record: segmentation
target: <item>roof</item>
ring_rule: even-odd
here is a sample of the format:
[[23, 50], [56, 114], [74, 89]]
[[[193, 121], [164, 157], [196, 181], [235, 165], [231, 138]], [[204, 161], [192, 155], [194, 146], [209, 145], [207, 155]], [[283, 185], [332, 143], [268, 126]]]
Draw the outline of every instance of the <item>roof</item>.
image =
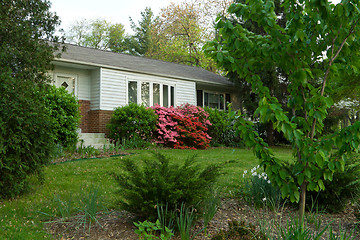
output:
[[62, 53], [61, 58], [56, 60], [67, 62], [93, 66], [113, 68], [128, 71], [148, 74], [169, 77], [184, 79], [199, 82], [216, 84], [232, 86], [233, 84], [227, 78], [201, 68], [180, 64], [162, 61], [149, 58], [117, 53], [91, 48], [84, 47], [68, 44], [66, 44], [66, 51]]

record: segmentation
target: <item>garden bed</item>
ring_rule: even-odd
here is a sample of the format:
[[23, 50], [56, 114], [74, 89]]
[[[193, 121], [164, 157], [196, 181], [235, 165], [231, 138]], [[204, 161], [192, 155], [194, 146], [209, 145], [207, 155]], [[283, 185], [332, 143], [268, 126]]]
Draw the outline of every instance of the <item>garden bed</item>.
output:
[[[203, 231], [194, 238], [201, 240], [210, 239], [222, 229], [225, 230], [228, 228], [228, 222], [232, 220], [242, 221], [243, 220], [254, 225], [259, 229], [260, 227], [276, 236], [279, 224], [285, 229], [289, 221], [296, 219], [296, 211], [290, 207], [281, 207], [275, 211], [271, 211], [265, 208], [257, 209], [250, 206], [245, 202], [241, 200], [231, 199], [223, 199], [221, 205], [213, 219], [208, 226], [208, 235], [205, 235]], [[56, 221], [46, 224], [47, 229], [53, 236], [63, 239], [139, 239], [135, 233], [134, 218], [130, 213], [123, 212], [99, 213], [97, 216], [99, 224], [94, 223], [91, 227], [90, 232], [88, 227], [84, 230], [83, 226], [78, 224], [78, 217], [73, 217], [65, 221]], [[314, 231], [321, 231], [329, 222], [334, 234], [345, 231], [349, 233], [353, 231], [355, 236], [360, 234], [356, 224], [357, 221], [353, 213], [353, 208], [351, 207], [342, 212], [337, 214], [315, 213], [307, 213], [306, 218], [308, 226]], [[194, 234], [201, 230], [204, 226], [200, 220], [193, 229]], [[320, 229], [316, 226], [319, 222], [321, 218], [321, 224]], [[180, 239], [178, 236], [173, 239]], [[329, 235], [327, 232], [324, 237]], [[328, 239], [327, 237], [322, 239]]]

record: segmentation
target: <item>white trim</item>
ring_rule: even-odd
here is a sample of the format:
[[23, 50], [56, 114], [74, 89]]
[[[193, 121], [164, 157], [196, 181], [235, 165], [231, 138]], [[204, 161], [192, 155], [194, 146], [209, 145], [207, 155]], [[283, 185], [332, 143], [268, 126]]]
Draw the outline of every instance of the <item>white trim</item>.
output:
[[180, 77], [164, 74], [157, 74], [149, 72], [143, 71], [138, 71], [130, 70], [126, 68], [119, 67], [108, 65], [92, 63], [74, 60], [65, 59], [61, 58], [55, 58], [54, 62], [55, 61], [69, 63], [78, 64], [88, 66], [98, 67], [102, 68], [106, 68], [128, 72], [135, 73], [144, 74], [154, 76], [169, 78], [194, 82], [199, 83], [204, 83], [212, 85], [217, 85], [225, 87], [232, 88], [234, 85], [229, 81], [230, 84], [228, 85], [221, 83], [214, 82], [198, 79], [182, 77]]
[[[203, 106], [201, 107], [205, 107], [205, 93], [211, 94], [215, 94], [221, 96], [219, 95], [223, 95], [224, 102], [223, 103], [224, 108], [222, 109], [220, 107], [220, 98], [218, 104], [218, 108], [216, 109], [223, 110], [227, 109], [226, 108], [226, 93], [222, 92], [221, 92], [212, 91], [202, 90]], [[211, 106], [206, 106], [209, 107]]]

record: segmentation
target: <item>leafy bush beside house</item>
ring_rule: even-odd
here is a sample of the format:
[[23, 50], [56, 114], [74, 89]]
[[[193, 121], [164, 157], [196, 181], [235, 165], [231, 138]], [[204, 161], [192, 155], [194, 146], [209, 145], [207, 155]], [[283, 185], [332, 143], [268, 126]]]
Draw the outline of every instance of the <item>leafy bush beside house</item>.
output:
[[113, 114], [107, 127], [110, 131], [109, 137], [115, 142], [122, 143], [124, 139], [127, 140], [135, 138], [140, 138], [141, 140], [148, 141], [152, 140], [153, 131], [156, 129], [156, 121], [158, 117], [151, 108], [146, 108], [145, 106], [134, 104], [136, 103], [131, 103], [125, 106], [116, 108]]
[[74, 95], [69, 93], [62, 87], [58, 88], [54, 86], [50, 86], [45, 96], [45, 101], [47, 109], [50, 113], [51, 119], [51, 127], [54, 131], [55, 143], [63, 146], [64, 147], [70, 147], [76, 144], [78, 139], [78, 135], [77, 130], [79, 126], [80, 118], [79, 105], [77, 100]]
[[211, 138], [211, 144], [214, 146], [220, 145], [224, 145], [228, 147], [239, 146], [241, 142], [239, 136], [236, 135], [236, 131], [234, 129], [234, 124], [236, 120], [236, 113], [232, 110], [230, 105], [228, 111], [221, 111], [217, 109], [213, 109], [205, 106], [204, 110], [209, 114], [208, 120], [212, 123], [208, 128], [208, 133]]

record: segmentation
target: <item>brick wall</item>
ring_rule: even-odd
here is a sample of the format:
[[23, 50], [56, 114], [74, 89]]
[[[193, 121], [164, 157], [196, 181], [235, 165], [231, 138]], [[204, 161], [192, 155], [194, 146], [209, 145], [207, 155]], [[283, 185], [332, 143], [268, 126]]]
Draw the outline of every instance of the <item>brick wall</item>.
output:
[[80, 110], [81, 118], [80, 127], [82, 132], [84, 133], [88, 133], [89, 131], [88, 122], [89, 124], [89, 119], [90, 105], [90, 101], [86, 100], [79, 100]]
[[88, 128], [90, 133], [105, 133], [106, 136], [108, 136], [109, 132], [106, 126], [108, 124], [113, 113], [113, 111], [101, 110], [91, 110], [89, 113], [89, 117]]

